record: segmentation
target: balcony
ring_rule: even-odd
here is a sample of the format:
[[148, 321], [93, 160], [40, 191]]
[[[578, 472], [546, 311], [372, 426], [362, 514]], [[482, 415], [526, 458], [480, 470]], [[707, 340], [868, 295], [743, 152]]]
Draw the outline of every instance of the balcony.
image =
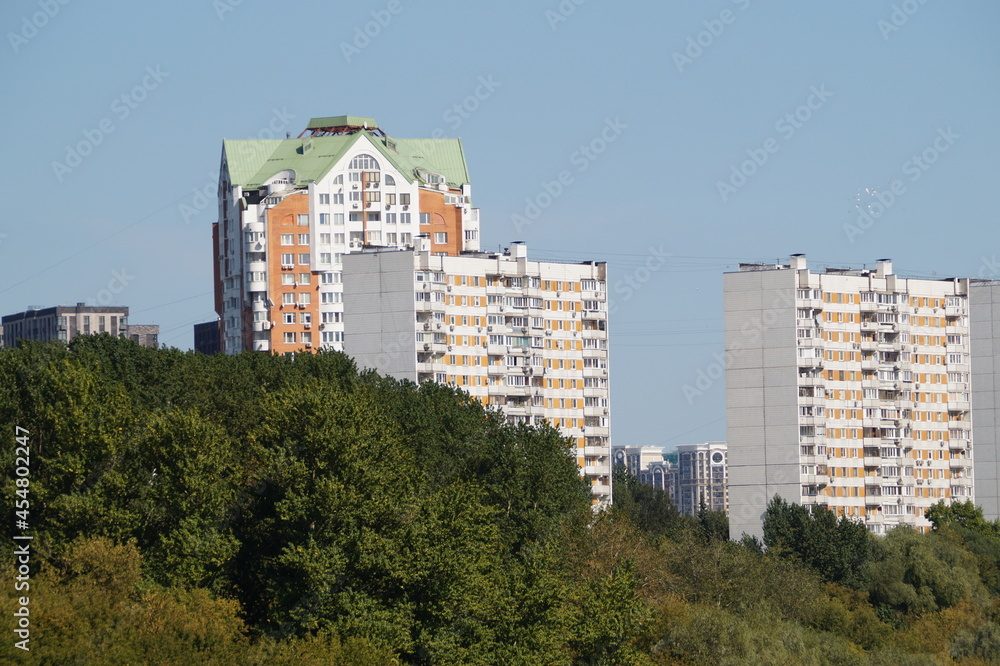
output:
[[863, 358], [860, 363], [861, 370], [869, 370], [873, 371], [878, 369], [879, 365], [878, 360], [873, 357], [869, 357], [867, 358]]
[[956, 306], [945, 306], [945, 317], [956, 317], [963, 316], [967, 314], [965, 305], [960, 305]]
[[608, 376], [608, 368], [603, 368], [585, 367], [583, 370], [583, 376], [586, 377], [596, 378]]
[[581, 315], [582, 320], [607, 320], [607, 311], [591, 310], [584, 310]]
[[970, 411], [970, 402], [966, 400], [955, 400], [953, 401], [949, 401], [947, 405], [949, 412], [957, 412], [966, 413]]
[[799, 357], [797, 360], [798, 367], [815, 368], [823, 368], [823, 359], [819, 358], [805, 358]]
[[444, 343], [438, 343], [432, 342], [428, 343], [422, 343], [422, 347], [423, 351], [427, 351], [432, 352], [436, 354], [445, 354], [448, 350], [448, 345]]
[[508, 369], [505, 364], [492, 364], [487, 367], [487, 375], [506, 375]]
[[825, 384], [825, 380], [821, 375], [809, 376], [805, 376], [799, 375], [798, 380], [798, 386], [824, 388]]
[[859, 344], [860, 349], [863, 351], [868, 351], [870, 352], [878, 350], [879, 343], [875, 340], [865, 339], [867, 340], [862, 340]]
[[968, 439], [950, 439], [948, 444], [951, 451], [962, 451], [968, 448], [969, 444], [970, 443]]
[[446, 308], [445, 301], [417, 301], [415, 304], [415, 310], [418, 312], [444, 312]]
[[609, 415], [609, 408], [605, 407], [584, 407], [583, 412], [585, 417], [605, 417]]

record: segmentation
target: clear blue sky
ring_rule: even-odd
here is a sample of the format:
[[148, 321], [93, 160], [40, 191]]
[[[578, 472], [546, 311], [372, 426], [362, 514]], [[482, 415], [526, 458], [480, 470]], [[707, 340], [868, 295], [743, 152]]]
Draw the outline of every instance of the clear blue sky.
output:
[[[1000, 6], [993, 2], [767, 2], [748, 0], [704, 2], [510, 1], [504, 3], [373, 1], [351, 3], [184, 0], [162, 3], [11, 0], [0, 6], [0, 66], [4, 75], [2, 179], [7, 193], [0, 228], [0, 312], [110, 297], [132, 309], [132, 323], [160, 323], [162, 342], [185, 349], [192, 345], [191, 324], [213, 318], [210, 225], [216, 218], [215, 202], [198, 200], [195, 190], [214, 191], [222, 138], [250, 138], [272, 127], [297, 135], [311, 116], [349, 114], [374, 116], [389, 133], [401, 137], [458, 136], [463, 139], [487, 249], [524, 239], [535, 258], [606, 259], [611, 265], [613, 441], [618, 444], [676, 444], [726, 438], [722, 380], [689, 402], [683, 392], [722, 350], [721, 274], [738, 263], [806, 253], [811, 265], [856, 265], [891, 256], [900, 275], [972, 276], [997, 273], [997, 217]], [[858, 213], [887, 202], [895, 180], [898, 194], [867, 229], [857, 225]], [[565, 173], [563, 191], [550, 198], [545, 186]], [[84, 156], [66, 155], [82, 143]]]

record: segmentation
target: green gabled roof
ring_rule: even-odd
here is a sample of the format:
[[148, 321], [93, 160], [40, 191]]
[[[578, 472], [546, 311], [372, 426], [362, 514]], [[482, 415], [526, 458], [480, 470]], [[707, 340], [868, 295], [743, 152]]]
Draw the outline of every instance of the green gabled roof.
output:
[[366, 127], [369, 129], [377, 129], [378, 125], [374, 118], [367, 117], [343, 115], [342, 116], [317, 118], [310, 119], [306, 129], [316, 129], [328, 127]]
[[[417, 178], [417, 168], [443, 175], [449, 184], [457, 187], [470, 182], [460, 139], [397, 139], [390, 137], [382, 138], [366, 130], [348, 135], [269, 140], [224, 140], [223, 150], [232, 183], [249, 190], [260, 187], [275, 174], [285, 170], [295, 171], [295, 187], [304, 187], [311, 181], [319, 181], [334, 167], [361, 136], [366, 136], [381, 154], [411, 183]], [[386, 141], [394, 143], [395, 151], [386, 146]]]
[[410, 171], [415, 168], [420, 168], [443, 175], [449, 184], [459, 186], [470, 182], [461, 139], [398, 139], [388, 138], [396, 143], [396, 149], [401, 162], [406, 162], [410, 167]]

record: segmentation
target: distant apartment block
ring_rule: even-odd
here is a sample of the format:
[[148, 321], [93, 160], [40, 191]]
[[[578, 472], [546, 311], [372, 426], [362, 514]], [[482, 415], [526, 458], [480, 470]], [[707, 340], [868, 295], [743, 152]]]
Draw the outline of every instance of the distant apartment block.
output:
[[387, 135], [372, 118], [340, 116], [312, 119], [299, 138], [272, 140], [227, 140], [223, 142], [219, 189], [219, 221], [213, 228], [216, 292], [216, 309], [221, 320], [221, 347], [229, 355], [250, 349], [282, 354], [324, 348], [342, 350], [344, 341], [343, 304], [343, 256], [370, 247], [411, 248], [417, 235], [428, 235], [432, 253], [454, 255], [479, 249], [479, 211], [471, 205], [471, 185], [460, 139], [402, 139]]
[[706, 510], [728, 512], [727, 444], [723, 442], [708, 442], [699, 444], [681, 445], [677, 447], [678, 460], [675, 475], [675, 504], [681, 513], [692, 516], [697, 515], [703, 506]]
[[155, 347], [158, 326], [130, 326], [127, 322], [129, 307], [89, 306], [79, 302], [76, 306], [60, 306], [45, 308], [31, 308], [23, 312], [2, 317], [3, 332], [3, 346], [8, 347], [15, 347], [19, 339], [41, 341], [58, 340], [69, 343], [76, 335], [106, 333], [116, 337], [131, 337], [132, 332], [142, 335], [140, 343]]
[[127, 327], [127, 337], [132, 340], [143, 346], [153, 348], [158, 348], [159, 325], [143, 325], [129, 324]]
[[528, 261], [526, 246], [516, 242], [504, 253], [465, 253], [460, 256], [442, 255], [428, 238], [419, 237], [416, 250], [367, 250], [343, 256], [344, 327], [348, 332], [345, 351], [356, 359], [359, 366], [413, 382], [434, 381], [459, 387], [486, 404], [502, 408], [509, 422], [534, 425], [547, 422], [573, 440], [582, 474], [589, 480], [595, 505], [610, 502], [609, 400], [606, 263], [601, 262], [567, 263]]
[[709, 510], [728, 512], [727, 446], [725, 442], [709, 442], [705, 443], [677, 446], [675, 452], [668, 452], [667, 447], [653, 446], [615, 447], [614, 460], [616, 465], [624, 465], [640, 482], [666, 491], [672, 502], [681, 513], [692, 516], [697, 515], [702, 506]]
[[796, 504], [825, 506], [838, 514], [864, 523], [875, 534], [902, 524], [929, 530], [923, 511], [938, 502], [973, 500], [973, 456], [970, 365], [969, 281], [964, 279], [905, 279], [894, 274], [890, 260], [879, 260], [871, 270], [833, 269], [813, 273], [802, 255], [793, 255], [788, 264], [742, 264], [739, 271], [724, 275], [727, 424], [731, 537], [738, 538], [744, 533], [759, 536], [767, 502], [776, 494]]
[[613, 447], [613, 465], [623, 467], [642, 484], [648, 485], [666, 491], [672, 503], [676, 506], [676, 453], [664, 446], [617, 446]]
[[106, 333], [116, 336], [127, 334], [128, 307], [88, 306], [79, 302], [76, 306], [60, 306], [45, 308], [30, 308], [26, 311], [4, 316], [2, 320], [5, 336], [5, 347], [15, 347], [18, 340], [48, 341], [57, 339], [67, 343], [78, 334]]
[[213, 354], [221, 352], [221, 321], [213, 321], [194, 325], [194, 349], [199, 352], [205, 354]]

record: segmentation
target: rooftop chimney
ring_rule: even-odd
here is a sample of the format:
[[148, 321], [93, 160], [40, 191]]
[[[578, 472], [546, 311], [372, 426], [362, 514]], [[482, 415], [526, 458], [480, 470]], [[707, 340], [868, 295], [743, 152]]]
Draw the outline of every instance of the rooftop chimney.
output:
[[527, 259], [527, 249], [526, 244], [522, 241], [513, 241], [508, 249], [508, 253], [511, 258], [518, 259]]
[[791, 269], [798, 270], [802, 270], [806, 269], [806, 256], [803, 254], [792, 254], [790, 257], [790, 261], [789, 265]]
[[892, 274], [892, 259], [884, 258], [876, 260], [876, 276], [882, 278]]

